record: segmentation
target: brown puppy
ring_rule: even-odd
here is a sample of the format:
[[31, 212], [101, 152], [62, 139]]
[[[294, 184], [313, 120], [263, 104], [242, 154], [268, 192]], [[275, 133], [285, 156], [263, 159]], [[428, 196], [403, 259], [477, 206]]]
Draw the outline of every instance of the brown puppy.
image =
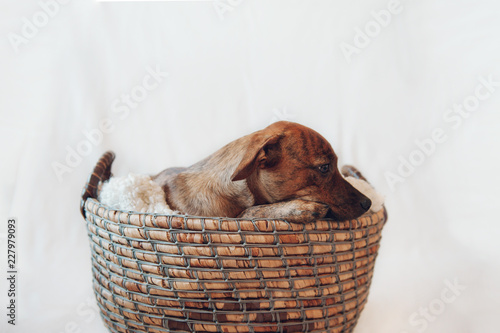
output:
[[372, 202], [352, 186], [342, 177], [337, 166], [337, 158], [330, 144], [318, 133], [311, 129], [296, 123], [280, 121], [261, 130], [233, 141], [205, 159], [188, 168], [169, 168], [152, 178], [165, 190], [167, 202], [171, 208], [190, 215], [253, 218], [282, 218], [292, 222], [308, 222], [317, 218], [332, 217], [341, 220], [357, 218], [370, 208]]

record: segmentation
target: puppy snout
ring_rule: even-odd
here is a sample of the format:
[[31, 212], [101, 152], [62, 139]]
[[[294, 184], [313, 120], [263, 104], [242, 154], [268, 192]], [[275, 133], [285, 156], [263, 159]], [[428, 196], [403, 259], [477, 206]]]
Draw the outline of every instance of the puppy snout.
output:
[[360, 203], [361, 207], [366, 211], [368, 211], [370, 208], [372, 204], [371, 200], [368, 198], [363, 199]]

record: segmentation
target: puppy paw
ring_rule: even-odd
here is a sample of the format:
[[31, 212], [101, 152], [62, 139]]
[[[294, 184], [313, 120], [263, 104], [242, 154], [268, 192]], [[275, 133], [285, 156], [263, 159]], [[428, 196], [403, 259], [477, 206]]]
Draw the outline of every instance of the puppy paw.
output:
[[329, 205], [317, 202], [297, 199], [289, 201], [251, 207], [242, 212], [238, 217], [243, 218], [270, 218], [283, 219], [293, 223], [308, 223], [320, 218], [324, 218], [329, 212]]
[[314, 220], [326, 217], [329, 211], [329, 206], [325, 204], [318, 202], [309, 201], [301, 200], [294, 200], [293, 204], [295, 207], [289, 212], [289, 216], [286, 218], [289, 222], [300, 223], [306, 223], [314, 221]]

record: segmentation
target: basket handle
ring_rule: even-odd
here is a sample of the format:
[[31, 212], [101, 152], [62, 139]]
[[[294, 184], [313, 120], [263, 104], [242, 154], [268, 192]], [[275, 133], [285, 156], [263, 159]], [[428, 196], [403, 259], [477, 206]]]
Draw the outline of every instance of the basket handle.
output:
[[108, 152], [104, 153], [97, 163], [92, 173], [89, 177], [86, 184], [83, 189], [80, 210], [84, 218], [86, 218], [85, 209], [85, 203], [88, 198], [97, 198], [97, 191], [99, 182], [103, 182], [107, 180], [111, 177], [111, 166], [115, 158], [115, 154], [111, 151], [106, 151]]
[[362, 175], [360, 171], [353, 166], [349, 165], [346, 165], [341, 168], [341, 172], [345, 177], [350, 176], [367, 181], [365, 177]]

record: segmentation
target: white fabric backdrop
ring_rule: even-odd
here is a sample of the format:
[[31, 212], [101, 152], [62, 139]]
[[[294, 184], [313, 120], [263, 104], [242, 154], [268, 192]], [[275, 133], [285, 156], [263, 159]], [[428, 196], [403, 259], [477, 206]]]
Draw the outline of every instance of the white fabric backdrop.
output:
[[[107, 332], [95, 310], [91, 286], [90, 255], [84, 223], [79, 212], [80, 190], [99, 156], [109, 148], [117, 152], [114, 173], [122, 176], [128, 172], [155, 173], [167, 167], [187, 165], [201, 159], [229, 141], [283, 118], [303, 123], [322, 133], [332, 144], [343, 163], [355, 164], [386, 197], [389, 214], [369, 299], [356, 331], [360, 333], [467, 332], [490, 333], [499, 331], [500, 226], [498, 215], [500, 94], [500, 4], [494, 0], [401, 1], [398, 7], [387, 0], [365, 1], [284, 1], [221, 0], [216, 10], [213, 2], [100, 3], [76, 0], [55, 6], [53, 1], [45, 0], [47, 15], [38, 1], [0, 1], [0, 64], [1, 156], [2, 280], [1, 332]], [[8, 216], [18, 218], [18, 316], [15, 328], [6, 324], [5, 234]], [[391, 188], [385, 173], [397, 174], [401, 158], [421, 164]], [[445, 139], [424, 157], [415, 141], [426, 142], [438, 128]], [[373, 17], [388, 6], [397, 14], [379, 15], [380, 25]], [[468, 103], [461, 115], [447, 111], [462, 103]], [[70, 150], [81, 151], [87, 155], [66, 160]], [[342, 49], [357, 47], [356, 52], [346, 58]], [[157, 81], [147, 76], [150, 70], [158, 70]], [[370, 36], [363, 38], [358, 31], [368, 28]], [[58, 177], [53, 165], [63, 168]], [[485, 87], [481, 80], [495, 81]], [[136, 95], [126, 104], [127, 95]], [[104, 120], [106, 133], [100, 131]]]

